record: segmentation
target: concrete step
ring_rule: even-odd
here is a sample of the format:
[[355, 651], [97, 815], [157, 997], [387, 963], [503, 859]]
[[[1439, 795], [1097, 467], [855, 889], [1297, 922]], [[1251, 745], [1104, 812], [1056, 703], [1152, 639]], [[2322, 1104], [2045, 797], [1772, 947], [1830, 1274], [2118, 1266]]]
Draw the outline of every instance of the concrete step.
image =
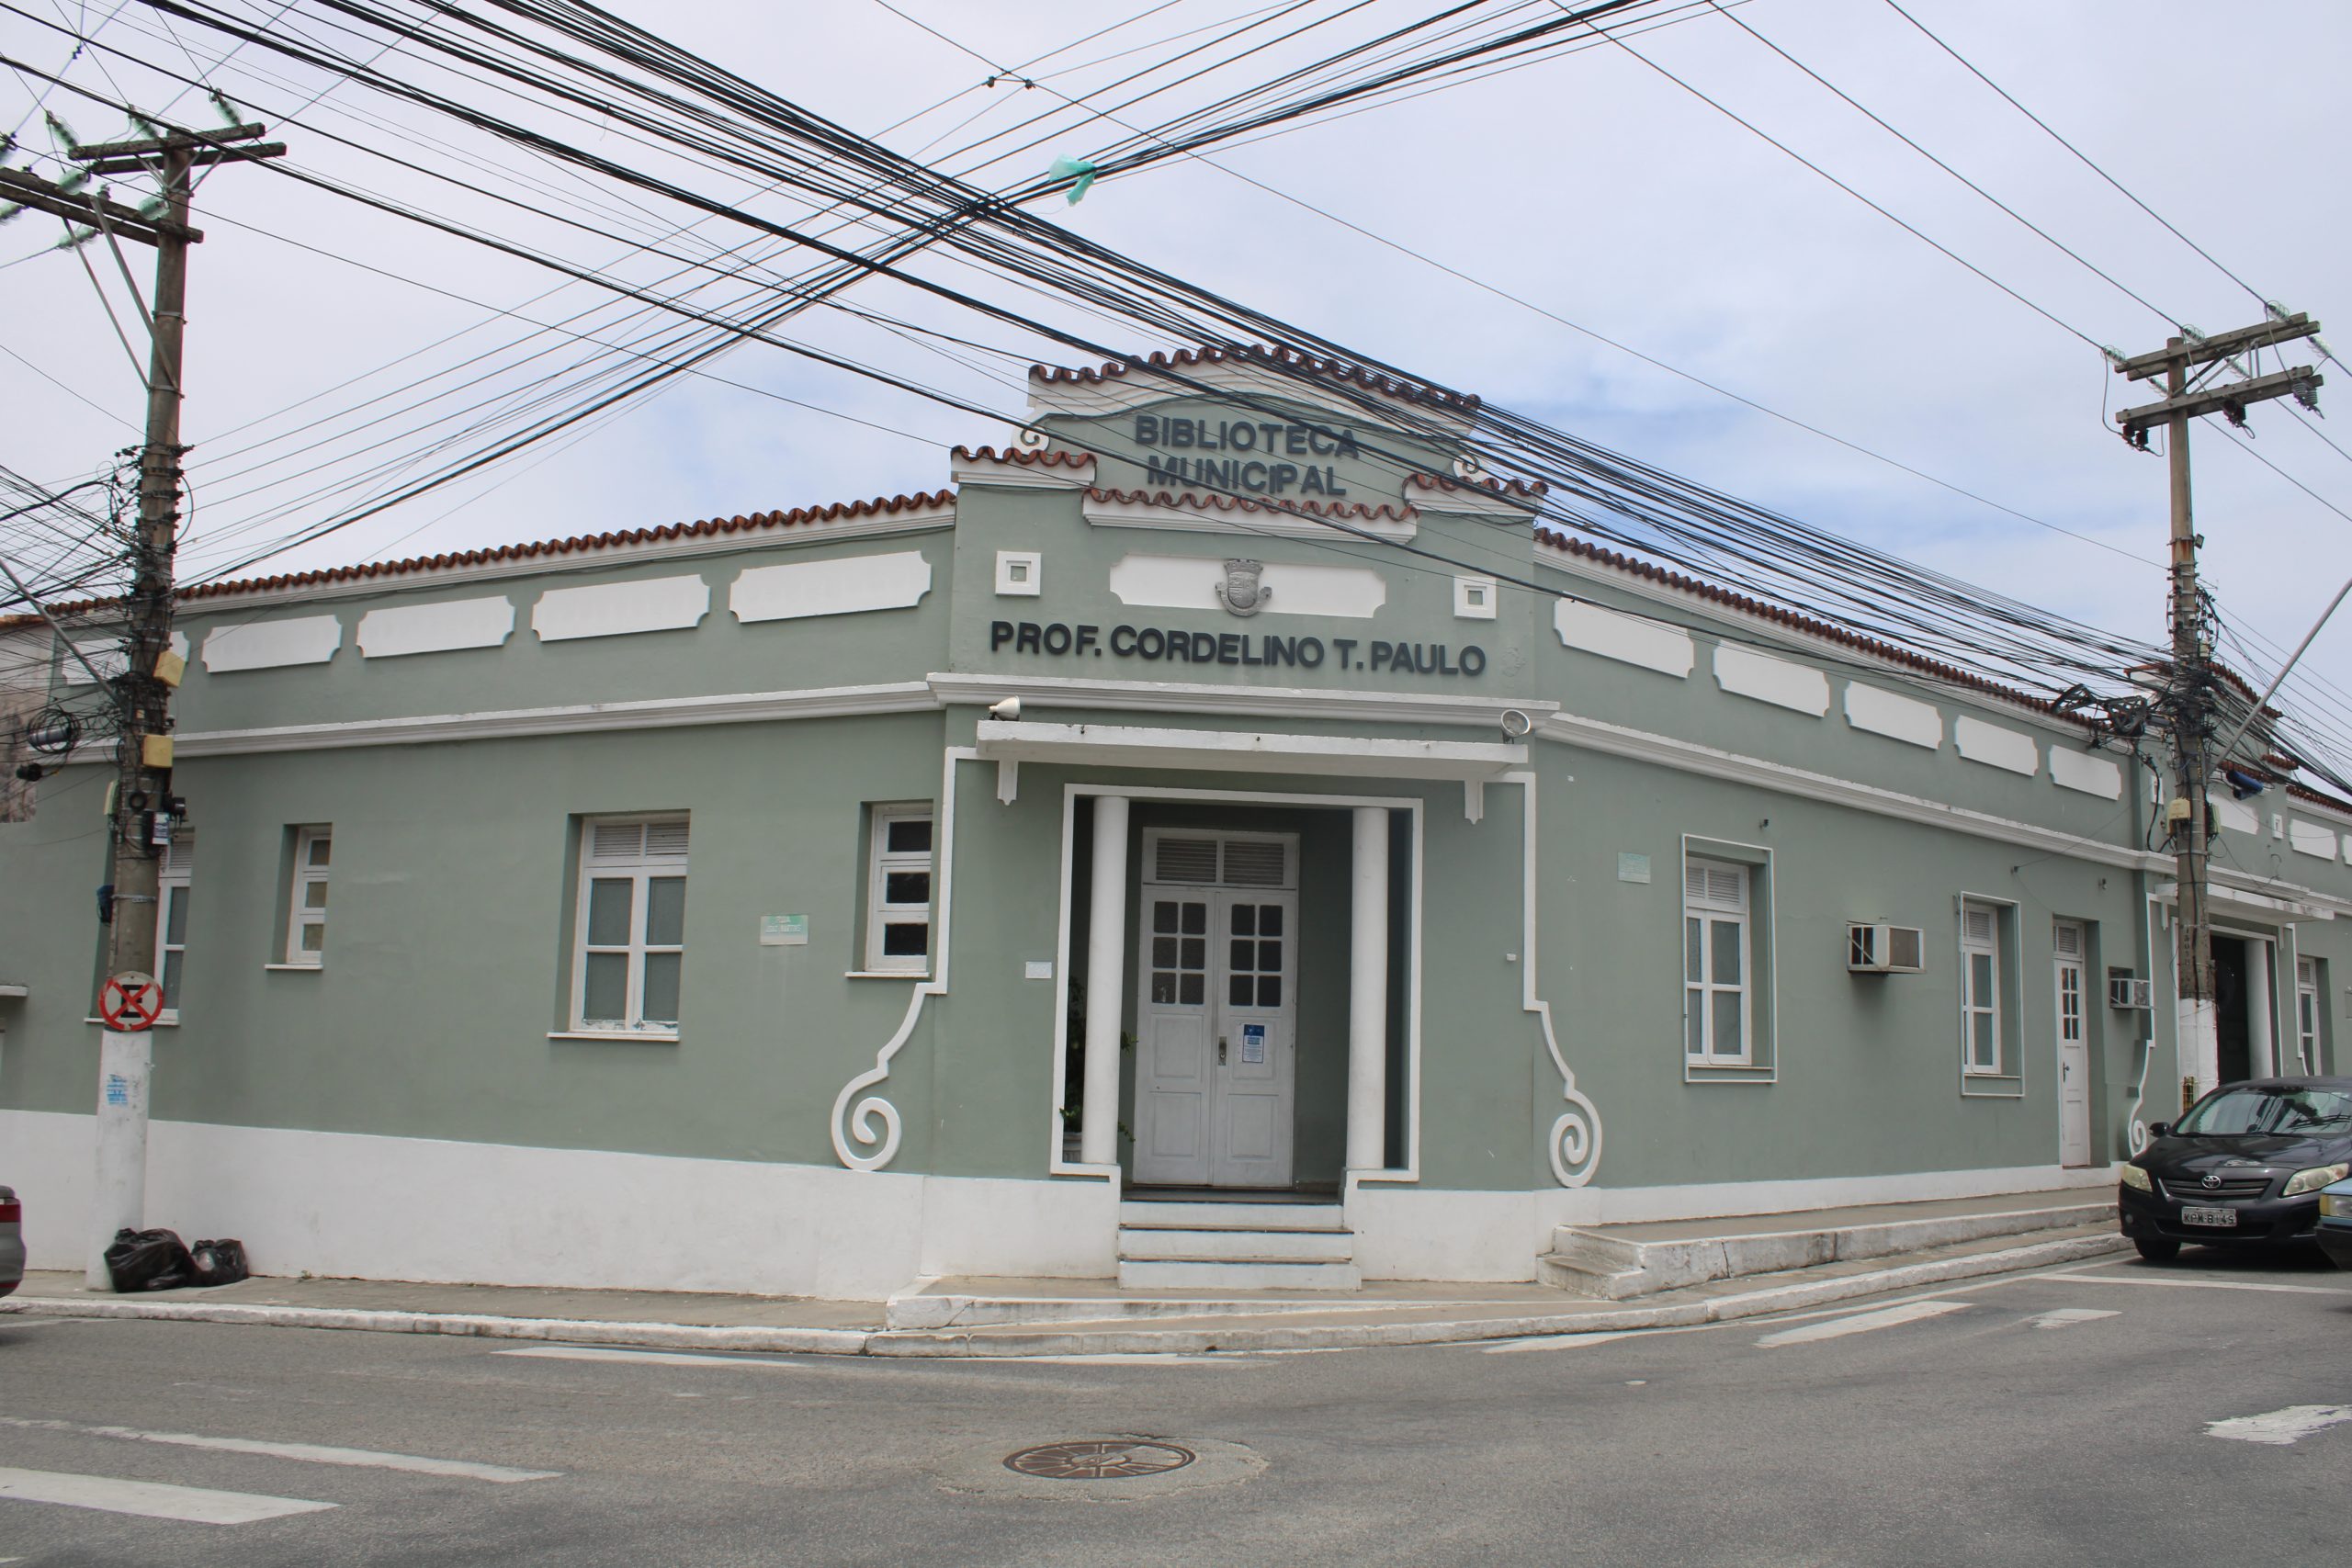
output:
[[1118, 1266], [1118, 1284], [1122, 1290], [1152, 1290], [1263, 1291], [1299, 1290], [1353, 1292], [1361, 1286], [1360, 1273], [1353, 1262], [1291, 1261], [1259, 1259], [1199, 1260], [1159, 1260], [1122, 1257]]
[[1238, 1260], [1345, 1262], [1352, 1259], [1352, 1234], [1346, 1231], [1202, 1229], [1122, 1229], [1117, 1241], [1120, 1257], [1138, 1260]]
[[1857, 1213], [1801, 1214], [1694, 1224], [1558, 1227], [1552, 1250], [1538, 1261], [1541, 1280], [1577, 1295], [1599, 1300], [1625, 1300], [1724, 1280], [1798, 1270], [1830, 1263], [1910, 1254], [1995, 1237], [2025, 1236], [2113, 1222], [2113, 1200], [2076, 1201], [1952, 1213], [1949, 1205], [1884, 1206]]
[[1119, 1224], [1123, 1229], [1206, 1230], [1210, 1229], [1339, 1231], [1346, 1229], [1343, 1209], [1339, 1203], [1316, 1203], [1184, 1201], [1159, 1201], [1126, 1200], [1120, 1204]]

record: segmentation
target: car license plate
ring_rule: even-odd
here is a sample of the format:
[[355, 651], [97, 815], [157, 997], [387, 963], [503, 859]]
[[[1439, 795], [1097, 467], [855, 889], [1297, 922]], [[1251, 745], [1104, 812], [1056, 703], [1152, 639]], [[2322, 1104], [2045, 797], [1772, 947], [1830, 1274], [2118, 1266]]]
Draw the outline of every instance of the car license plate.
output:
[[2238, 1223], [2238, 1213], [2232, 1208], [2207, 1206], [2184, 1206], [2181, 1212], [2182, 1222], [2187, 1224], [2220, 1227], [2234, 1227]]

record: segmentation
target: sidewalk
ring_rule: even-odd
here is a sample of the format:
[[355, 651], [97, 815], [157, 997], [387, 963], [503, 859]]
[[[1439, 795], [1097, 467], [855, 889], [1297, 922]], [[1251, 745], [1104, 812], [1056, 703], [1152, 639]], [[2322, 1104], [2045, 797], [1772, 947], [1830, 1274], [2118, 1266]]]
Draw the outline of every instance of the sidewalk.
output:
[[[1256, 1299], [1190, 1299], [1159, 1292], [1144, 1300], [1097, 1281], [932, 1281], [924, 1287], [944, 1303], [983, 1284], [995, 1301], [1024, 1296], [1059, 1307], [1048, 1319], [893, 1327], [885, 1304], [736, 1295], [259, 1278], [231, 1286], [121, 1296], [86, 1291], [76, 1273], [32, 1272], [16, 1295], [0, 1299], [0, 1316], [119, 1318], [387, 1332], [427, 1333], [679, 1349], [941, 1358], [1327, 1349], [1464, 1342], [1721, 1322], [2110, 1254], [2127, 1247], [2111, 1222], [1700, 1284], [1622, 1303], [1586, 1299], [1544, 1286], [1382, 1283], [1340, 1297], [1273, 1292]], [[1103, 1303], [1100, 1317], [1072, 1315], [1092, 1300]]]

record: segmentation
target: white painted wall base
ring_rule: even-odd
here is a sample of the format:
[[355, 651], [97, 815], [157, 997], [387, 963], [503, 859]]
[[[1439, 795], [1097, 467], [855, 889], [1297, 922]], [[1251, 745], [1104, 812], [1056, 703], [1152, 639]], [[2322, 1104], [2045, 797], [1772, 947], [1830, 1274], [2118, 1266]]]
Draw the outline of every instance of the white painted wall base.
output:
[[[688, 1290], [880, 1300], [922, 1276], [1107, 1277], [1115, 1264], [1117, 1194], [1101, 1180], [998, 1180], [155, 1121], [151, 1127], [145, 1224], [175, 1229], [185, 1238], [239, 1236], [260, 1273], [565, 1287]], [[91, 1209], [94, 1117], [0, 1110], [0, 1164], [24, 1201], [24, 1236], [34, 1269], [80, 1269]]]

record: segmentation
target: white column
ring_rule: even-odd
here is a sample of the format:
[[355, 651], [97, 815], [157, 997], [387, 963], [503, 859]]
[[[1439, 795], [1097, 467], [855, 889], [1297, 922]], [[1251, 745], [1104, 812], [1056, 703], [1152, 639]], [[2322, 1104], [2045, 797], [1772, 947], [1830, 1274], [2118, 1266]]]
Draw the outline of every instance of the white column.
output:
[[1385, 1088], [1389, 902], [1389, 812], [1377, 807], [1354, 809], [1349, 1029], [1350, 1053], [1345, 1164], [1351, 1171], [1385, 1168]]
[[1081, 1128], [1081, 1160], [1090, 1165], [1115, 1164], [1120, 1079], [1120, 1042], [1125, 968], [1125, 913], [1129, 805], [1127, 797], [1102, 795], [1094, 803]]
[[96, 1172], [89, 1224], [90, 1245], [85, 1265], [85, 1285], [94, 1290], [112, 1289], [104, 1254], [119, 1227], [142, 1227], [146, 1167], [146, 1142], [153, 1038], [146, 1032], [119, 1032], [110, 1030], [102, 1032], [98, 1098], [96, 1122]]
[[2275, 947], [2268, 941], [2247, 941], [2247, 964], [2245, 976], [2249, 1070], [2252, 1076], [2267, 1076], [2278, 1072], [2278, 1059], [2273, 1032], [2272, 983]]

